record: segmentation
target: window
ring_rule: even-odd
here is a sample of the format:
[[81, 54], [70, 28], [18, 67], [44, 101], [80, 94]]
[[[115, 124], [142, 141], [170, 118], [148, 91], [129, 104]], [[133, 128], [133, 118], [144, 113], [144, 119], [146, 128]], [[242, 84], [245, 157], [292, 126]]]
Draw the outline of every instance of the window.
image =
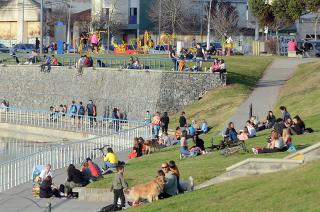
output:
[[137, 16], [137, 8], [130, 8], [130, 16]]

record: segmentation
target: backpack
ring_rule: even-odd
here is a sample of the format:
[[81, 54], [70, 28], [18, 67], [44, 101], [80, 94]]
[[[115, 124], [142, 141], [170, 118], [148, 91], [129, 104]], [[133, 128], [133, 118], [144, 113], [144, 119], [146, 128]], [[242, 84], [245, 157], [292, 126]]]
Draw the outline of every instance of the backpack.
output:
[[83, 105], [80, 105], [79, 109], [79, 113], [80, 115], [84, 115], [85, 113], [85, 109]]
[[87, 106], [87, 110], [88, 114], [93, 115], [94, 113], [94, 108], [93, 104], [88, 104]]
[[77, 108], [75, 104], [74, 103], [71, 107], [70, 111], [72, 111], [70, 112], [75, 114], [77, 112]]

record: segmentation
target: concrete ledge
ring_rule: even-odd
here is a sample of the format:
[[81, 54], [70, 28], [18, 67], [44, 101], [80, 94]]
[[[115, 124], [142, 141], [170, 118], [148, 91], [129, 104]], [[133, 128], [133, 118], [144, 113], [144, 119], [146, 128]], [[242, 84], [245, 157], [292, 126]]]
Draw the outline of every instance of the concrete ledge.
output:
[[95, 202], [107, 202], [111, 200], [109, 199], [113, 199], [113, 192], [109, 192], [111, 191], [108, 189], [90, 188], [82, 187], [78, 187], [73, 189], [73, 192], [78, 192], [79, 194], [78, 200], [92, 201]]
[[320, 160], [320, 143], [318, 143], [311, 146], [301, 150], [297, 152], [286, 157], [284, 158], [287, 159], [291, 159], [295, 160], [300, 159], [304, 159], [306, 162], [316, 160]]
[[231, 171], [243, 166], [244, 165], [251, 163], [269, 163], [284, 164], [282, 163], [291, 164], [303, 164], [304, 161], [303, 160], [299, 160], [283, 159], [278, 159], [260, 158], [249, 158], [245, 160], [228, 167], [226, 169], [227, 172]]
[[299, 155], [303, 155], [311, 152], [320, 148], [320, 142], [318, 143], [317, 143], [313, 145], [298, 151], [284, 158], [285, 159], [291, 159]]

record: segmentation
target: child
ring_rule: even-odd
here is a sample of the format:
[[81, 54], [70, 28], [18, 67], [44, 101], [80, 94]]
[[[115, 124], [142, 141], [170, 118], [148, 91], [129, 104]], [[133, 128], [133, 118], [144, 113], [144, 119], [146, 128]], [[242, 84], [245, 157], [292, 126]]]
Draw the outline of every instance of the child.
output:
[[124, 171], [124, 167], [122, 166], [118, 166], [117, 169], [117, 174], [115, 174], [110, 191], [112, 191], [113, 189], [114, 195], [114, 206], [116, 210], [118, 206], [117, 205], [118, 200], [120, 197], [121, 202], [121, 206], [117, 209], [121, 209], [120, 210], [125, 207], [125, 201], [124, 190], [126, 190], [128, 189], [128, 185], [123, 175]]

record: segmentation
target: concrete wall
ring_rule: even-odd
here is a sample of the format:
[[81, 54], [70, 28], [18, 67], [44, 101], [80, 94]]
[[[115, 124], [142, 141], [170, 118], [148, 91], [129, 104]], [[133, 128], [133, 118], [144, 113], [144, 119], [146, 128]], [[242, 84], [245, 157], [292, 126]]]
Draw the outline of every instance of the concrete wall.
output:
[[97, 106], [98, 115], [102, 116], [106, 112], [111, 111], [113, 107], [117, 107], [126, 112], [129, 118], [137, 119], [141, 119], [147, 109], [152, 112], [161, 111], [175, 112], [181, 109], [186, 105], [198, 99], [199, 95], [204, 89], [208, 90], [217, 87], [222, 86], [226, 83], [220, 80], [219, 74], [190, 72], [181, 74], [172, 72], [132, 70], [102, 69], [85, 69], [82, 77], [76, 75], [76, 69], [65, 67], [54, 67], [50, 73], [40, 73], [40, 68], [37, 66], [21, 66], [16, 66], [0, 67], [0, 99], [4, 98], [10, 102], [10, 105], [23, 108], [48, 109], [51, 105], [70, 104], [72, 100], [83, 101], [85, 105], [91, 98]]

